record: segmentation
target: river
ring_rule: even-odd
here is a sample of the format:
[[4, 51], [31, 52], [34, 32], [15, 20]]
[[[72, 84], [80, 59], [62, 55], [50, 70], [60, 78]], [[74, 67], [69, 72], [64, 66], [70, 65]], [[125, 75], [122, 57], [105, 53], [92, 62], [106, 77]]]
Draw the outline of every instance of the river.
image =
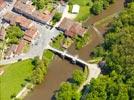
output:
[[[51, 64], [49, 65], [48, 72], [44, 80], [41, 85], [36, 86], [34, 90], [25, 97], [25, 100], [52, 100], [54, 95], [55, 91], [59, 89], [61, 83], [68, 80], [71, 76], [73, 71], [76, 69], [82, 69], [79, 66], [72, 64], [68, 61], [61, 58], [57, 56], [55, 56], [55, 57]], [[98, 45], [101, 43], [102, 43], [103, 39], [102, 35], [96, 33], [94, 30], [90, 28], [89, 30], [88, 30], [91, 35], [91, 37], [89, 41], [89, 44], [82, 48], [83, 49], [77, 50], [75, 48], [75, 44], [72, 45], [68, 50], [69, 53], [73, 55], [79, 55], [79, 59], [80, 58], [86, 61], [89, 60], [91, 51]], [[123, 4], [124, 0], [117, 0], [117, 2], [116, 3], [111, 5], [112, 6], [108, 8], [108, 10], [103, 11], [104, 15], [103, 14], [89, 18], [85, 24], [86, 26], [90, 24], [94, 23], [104, 17], [114, 13], [116, 9], [116, 12], [120, 11], [123, 8]], [[110, 10], [111, 9], [113, 10]]]

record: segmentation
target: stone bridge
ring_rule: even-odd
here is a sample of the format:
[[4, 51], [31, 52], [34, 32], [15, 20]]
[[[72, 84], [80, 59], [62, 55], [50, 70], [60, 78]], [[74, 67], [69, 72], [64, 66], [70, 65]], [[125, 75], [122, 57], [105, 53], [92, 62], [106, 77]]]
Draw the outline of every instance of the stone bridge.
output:
[[59, 54], [63, 56], [61, 57], [64, 57], [71, 58], [74, 63], [78, 62], [86, 66], [89, 66], [92, 65], [79, 58], [77, 57], [79, 56], [74, 56], [70, 54], [67, 53], [67, 51], [62, 51], [57, 49], [50, 46], [48, 46], [48, 49], [51, 50], [51, 51]]

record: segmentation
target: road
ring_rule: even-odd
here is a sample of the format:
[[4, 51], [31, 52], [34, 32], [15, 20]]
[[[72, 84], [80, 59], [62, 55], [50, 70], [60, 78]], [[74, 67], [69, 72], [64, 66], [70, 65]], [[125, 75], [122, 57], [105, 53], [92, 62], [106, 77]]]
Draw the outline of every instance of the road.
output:
[[20, 59], [24, 60], [26, 59], [33, 58], [37, 56], [42, 57], [44, 50], [47, 49], [47, 45], [51, 42], [53, 38], [57, 37], [60, 33], [60, 31], [56, 30], [58, 29], [52, 28], [51, 30], [46, 27], [48, 26], [44, 25], [34, 22], [34, 23], [37, 27], [39, 32], [39, 36], [33, 41], [35, 42], [31, 44], [29, 52], [28, 52], [24, 54], [16, 55], [16, 56], [9, 59], [3, 60], [0, 61], [0, 65], [4, 65], [14, 63], [18, 61]]
[[0, 18], [2, 18], [4, 14], [8, 13], [7, 12], [12, 10], [14, 5], [15, 4], [17, 0], [13, 0], [13, 2], [12, 3], [6, 2], [6, 7], [1, 10], [0, 13]]

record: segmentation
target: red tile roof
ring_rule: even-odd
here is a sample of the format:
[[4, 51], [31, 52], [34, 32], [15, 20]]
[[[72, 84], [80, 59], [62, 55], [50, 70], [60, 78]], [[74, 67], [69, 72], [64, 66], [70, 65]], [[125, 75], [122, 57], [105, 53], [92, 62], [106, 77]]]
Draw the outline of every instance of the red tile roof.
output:
[[59, 27], [64, 30], [66, 35], [71, 37], [75, 37], [73, 36], [78, 35], [83, 36], [83, 35], [86, 30], [86, 29], [81, 26], [81, 24], [70, 19], [66, 18], [64, 18], [61, 23]]
[[32, 14], [32, 12], [36, 10], [36, 7], [32, 5], [29, 5], [24, 3], [20, 0], [19, 1], [18, 0], [14, 6], [15, 8], [30, 14]]
[[35, 18], [42, 21], [46, 21], [47, 22], [51, 20], [53, 15], [48, 11], [46, 11], [43, 13], [35, 9], [35, 6], [27, 4], [25, 4], [21, 1], [19, 1], [15, 4], [14, 9], [19, 12], [20, 10], [22, 14], [23, 11], [23, 15], [24, 14], [28, 16], [29, 15], [32, 19], [34, 17]]
[[36, 27], [34, 26], [32, 26], [28, 31], [27, 29], [23, 38], [29, 42], [31, 42], [34, 37], [35, 39], [36, 34], [37, 36], [38, 31]]
[[43, 20], [47, 22], [48, 21], [51, 19], [51, 15], [49, 14], [44, 14], [38, 11], [34, 11], [32, 14], [32, 15], [40, 20]]
[[25, 40], [29, 42], [33, 41], [32, 40], [32, 38], [28, 36], [25, 35], [23, 38]]
[[0, 0], [0, 10], [6, 6], [5, 0]]
[[15, 53], [18, 54], [22, 53], [22, 51], [26, 43], [26, 41], [25, 40], [21, 40], [19, 43]]
[[32, 25], [32, 21], [27, 19], [28, 18], [26, 18], [22, 16], [18, 16], [16, 19], [16, 22], [20, 24], [20, 26], [28, 28]]
[[17, 23], [18, 24], [22, 27], [28, 28], [32, 25], [32, 21], [22, 16], [15, 15], [15, 14], [10, 12], [9, 14], [9, 12], [4, 15], [4, 19], [9, 22], [10, 22], [11, 25], [13, 25]]

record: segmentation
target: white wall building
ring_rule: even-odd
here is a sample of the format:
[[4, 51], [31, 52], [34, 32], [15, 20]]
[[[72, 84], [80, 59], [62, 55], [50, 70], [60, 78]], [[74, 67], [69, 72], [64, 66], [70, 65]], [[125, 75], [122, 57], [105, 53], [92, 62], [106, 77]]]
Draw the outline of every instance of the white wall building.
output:
[[73, 4], [72, 13], [77, 14], [79, 13], [80, 7], [79, 5], [75, 4], [74, 6]]

